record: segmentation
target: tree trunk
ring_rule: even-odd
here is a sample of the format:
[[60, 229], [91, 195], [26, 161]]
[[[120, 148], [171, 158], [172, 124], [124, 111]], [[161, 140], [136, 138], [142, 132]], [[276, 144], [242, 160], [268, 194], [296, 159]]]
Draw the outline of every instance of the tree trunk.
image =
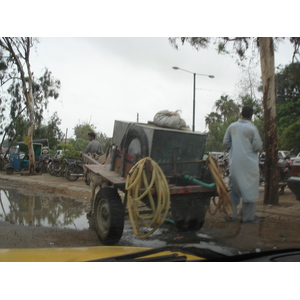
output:
[[[36, 170], [35, 169], [35, 157], [33, 145], [33, 137], [35, 128], [34, 109], [33, 85], [33, 82], [31, 69], [29, 60], [30, 56], [31, 40], [30, 38], [26, 38], [26, 42], [25, 43], [24, 48], [26, 47], [25, 55], [24, 57], [27, 69], [28, 81], [28, 87], [26, 90], [26, 82], [23, 82], [24, 94], [25, 94], [26, 101], [26, 105], [28, 110], [29, 116], [28, 137], [27, 137], [30, 142], [28, 145], [29, 165], [29, 173], [31, 174], [35, 174]], [[23, 77], [22, 80], [23, 81]]]
[[265, 166], [265, 185], [264, 204], [278, 204], [279, 195], [278, 182], [278, 146], [276, 120], [276, 105], [275, 82], [274, 52], [273, 38], [269, 37], [259, 37], [261, 67], [263, 87], [263, 103], [264, 109], [265, 131], [266, 157]]
[[[31, 75], [29, 75], [28, 82], [28, 90], [26, 99], [27, 103], [27, 107], [29, 112], [29, 118], [30, 116], [28, 131], [28, 138], [32, 141], [28, 144], [29, 164], [29, 173], [34, 175], [35, 171], [35, 158], [33, 144], [33, 138], [35, 126], [34, 113], [34, 100], [32, 90], [32, 79]], [[31, 74], [30, 66], [28, 61], [28, 73]]]

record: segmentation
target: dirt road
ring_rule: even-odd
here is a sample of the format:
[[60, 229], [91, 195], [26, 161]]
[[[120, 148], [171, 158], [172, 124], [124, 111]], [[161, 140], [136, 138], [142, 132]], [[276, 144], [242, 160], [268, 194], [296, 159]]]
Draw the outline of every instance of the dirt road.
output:
[[[266, 250], [283, 248], [299, 246], [300, 242], [299, 228], [300, 222], [300, 203], [288, 188], [280, 197], [279, 206], [263, 205], [263, 198], [264, 188], [260, 187], [260, 199], [257, 204], [257, 215], [264, 219], [260, 224], [225, 223], [224, 213], [218, 212], [214, 215], [207, 213], [206, 220], [202, 229], [195, 233], [182, 233], [177, 231], [174, 225], [166, 223], [154, 234], [144, 241], [134, 236], [129, 223], [126, 219], [124, 233], [119, 245], [149, 246], [153, 247], [173, 243], [197, 243], [204, 242], [209, 244], [226, 246], [248, 251], [256, 249]], [[33, 248], [56, 247], [74, 247], [97, 246], [101, 244], [94, 230], [90, 229], [78, 230], [31, 226], [23, 226], [11, 224], [1, 220], [0, 243], [0, 248]], [[64, 178], [50, 176], [46, 174], [31, 176], [23, 176], [19, 174], [7, 175], [0, 171], [0, 188], [16, 189], [27, 195], [40, 195], [47, 194], [67, 196], [83, 203], [84, 210], [88, 208], [90, 189], [82, 179], [72, 183]]]

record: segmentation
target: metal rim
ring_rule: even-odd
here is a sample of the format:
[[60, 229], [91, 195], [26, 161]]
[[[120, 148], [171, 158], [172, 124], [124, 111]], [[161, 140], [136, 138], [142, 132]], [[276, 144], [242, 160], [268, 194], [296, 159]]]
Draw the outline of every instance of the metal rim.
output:
[[96, 212], [97, 219], [96, 221], [98, 225], [98, 227], [100, 231], [102, 236], [105, 237], [108, 233], [110, 228], [111, 218], [111, 214], [109, 205], [108, 201], [104, 198], [101, 198], [97, 207], [97, 214]]

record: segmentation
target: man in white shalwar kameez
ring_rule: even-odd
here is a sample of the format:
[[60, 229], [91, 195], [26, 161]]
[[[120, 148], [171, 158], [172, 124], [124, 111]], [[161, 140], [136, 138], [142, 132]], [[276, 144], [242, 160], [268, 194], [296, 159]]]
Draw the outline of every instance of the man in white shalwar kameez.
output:
[[229, 152], [229, 169], [230, 173], [229, 177], [230, 197], [232, 201], [232, 205], [233, 215], [227, 216], [227, 220], [230, 221], [237, 219], [238, 215], [237, 208], [242, 197], [241, 222], [244, 223], [258, 223], [258, 219], [255, 215], [256, 208], [256, 204], [259, 194], [259, 157], [258, 155], [262, 147], [262, 141], [256, 126], [251, 121], [253, 110], [251, 106], [245, 106], [242, 110], [242, 118], [230, 125], [227, 129], [223, 140], [223, 144], [230, 149]]

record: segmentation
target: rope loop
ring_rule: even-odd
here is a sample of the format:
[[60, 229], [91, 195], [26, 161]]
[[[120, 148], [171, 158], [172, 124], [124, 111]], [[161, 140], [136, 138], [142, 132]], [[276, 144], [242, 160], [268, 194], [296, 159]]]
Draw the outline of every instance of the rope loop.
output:
[[218, 196], [216, 200], [216, 197], [213, 198], [213, 202], [215, 206], [216, 207], [214, 211], [211, 210], [211, 206], [209, 206], [208, 210], [211, 215], [214, 215], [219, 211], [229, 215], [232, 214], [232, 205], [231, 200], [228, 193], [228, 189], [222, 177], [222, 173], [219, 167], [215, 158], [209, 155], [208, 160], [208, 167], [215, 183], [216, 185], [217, 192]]

